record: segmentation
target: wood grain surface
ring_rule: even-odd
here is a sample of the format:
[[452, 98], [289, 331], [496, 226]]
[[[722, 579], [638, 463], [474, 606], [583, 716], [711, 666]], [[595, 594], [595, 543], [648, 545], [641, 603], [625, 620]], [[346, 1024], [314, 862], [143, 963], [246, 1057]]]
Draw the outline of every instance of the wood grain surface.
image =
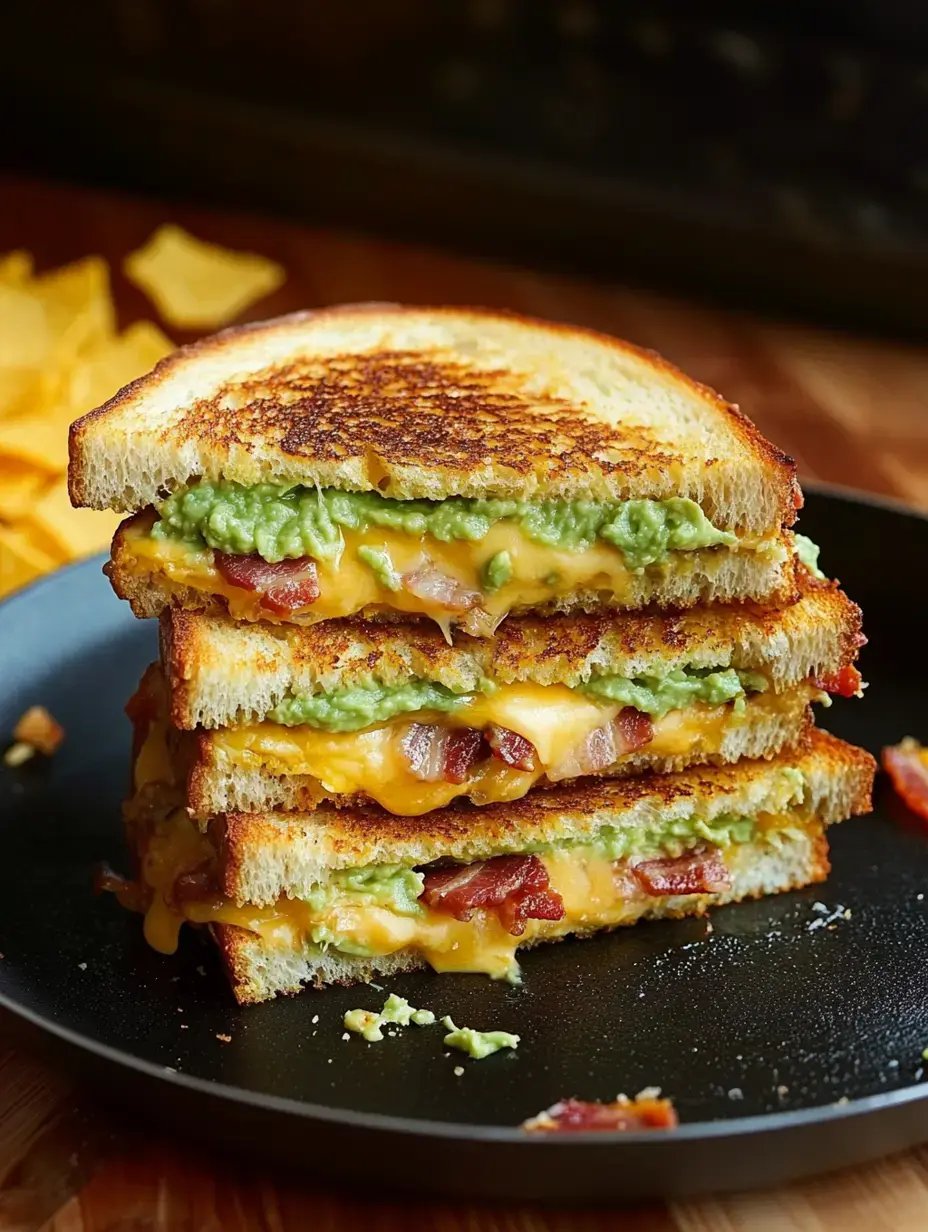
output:
[[[741, 405], [769, 436], [798, 459], [803, 477], [862, 488], [928, 507], [928, 349], [829, 333], [726, 313], [617, 286], [582, 283], [523, 269], [494, 267], [442, 253], [343, 233], [131, 199], [64, 186], [0, 178], [0, 250], [26, 246], [43, 268], [98, 251], [112, 261], [122, 324], [154, 314], [147, 300], [118, 274], [119, 261], [164, 220], [176, 221], [206, 239], [264, 253], [284, 263], [290, 275], [284, 288], [252, 310], [252, 318], [329, 303], [365, 300], [484, 304], [585, 324], [652, 347]], [[94, 1097], [11, 1046], [0, 1033], [0, 1232], [287, 1232], [291, 1229], [474, 1232], [906, 1232], [928, 1230], [928, 1148], [779, 1190], [618, 1211], [559, 1210], [368, 1198], [336, 1191], [322, 1181], [276, 1176], [200, 1153], [191, 1146], [117, 1123], [96, 1108]]]

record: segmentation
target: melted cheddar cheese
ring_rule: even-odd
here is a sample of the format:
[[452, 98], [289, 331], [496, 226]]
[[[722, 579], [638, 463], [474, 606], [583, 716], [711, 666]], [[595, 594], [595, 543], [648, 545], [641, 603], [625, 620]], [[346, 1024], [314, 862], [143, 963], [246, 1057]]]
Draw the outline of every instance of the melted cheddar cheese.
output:
[[[454, 541], [446, 543], [428, 536], [420, 538], [398, 531], [374, 527], [362, 532], [344, 531], [345, 550], [337, 563], [317, 561], [320, 596], [309, 608], [282, 618], [261, 605], [260, 596], [228, 583], [213, 564], [213, 552], [178, 540], [156, 539], [149, 534], [152, 518], [139, 518], [126, 528], [120, 566], [136, 576], [155, 577], [169, 593], [187, 587], [224, 598], [234, 618], [308, 624], [350, 615], [366, 608], [384, 608], [431, 617], [444, 627], [460, 616], [404, 588], [394, 591], [382, 586], [373, 570], [357, 557], [359, 547], [386, 548], [399, 575], [414, 572], [427, 562], [469, 590], [483, 592], [481, 606], [493, 618], [501, 618], [510, 611], [540, 606], [585, 590], [603, 591], [621, 602], [631, 578], [620, 549], [601, 541], [580, 552], [549, 547], [527, 538], [514, 523], [496, 522], [480, 542]], [[484, 593], [483, 570], [489, 560], [502, 551], [510, 553], [512, 578], [493, 593]], [[691, 553], [673, 553], [676, 570], [692, 569]], [[751, 551], [763, 546], [744, 540], [740, 547]]]
[[[271, 776], [292, 775], [308, 776], [319, 784], [322, 795], [366, 795], [391, 812], [412, 817], [445, 806], [457, 797], [467, 796], [477, 805], [518, 799], [594, 730], [611, 721], [621, 708], [617, 705], [598, 703], [565, 686], [503, 685], [490, 697], [481, 697], [452, 715], [418, 714], [398, 716], [386, 723], [357, 732], [333, 733], [307, 726], [285, 727], [268, 721], [210, 733], [221, 765], [258, 769]], [[402, 737], [411, 720], [481, 728], [493, 723], [509, 728], [531, 741], [539, 754], [535, 771], [516, 770], [494, 757], [476, 764], [463, 783], [424, 782], [411, 773], [402, 749]], [[755, 694], [741, 715], [730, 702], [716, 707], [697, 702], [654, 721], [653, 739], [638, 752], [657, 758], [718, 755], [726, 736], [771, 714], [798, 713], [812, 696], [811, 686], [801, 686], [784, 694]]]

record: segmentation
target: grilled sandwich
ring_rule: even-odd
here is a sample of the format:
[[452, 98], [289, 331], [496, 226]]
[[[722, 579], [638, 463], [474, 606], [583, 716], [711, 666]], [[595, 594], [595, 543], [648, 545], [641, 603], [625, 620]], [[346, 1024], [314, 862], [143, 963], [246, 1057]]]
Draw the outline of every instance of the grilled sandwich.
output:
[[379, 304], [310, 312], [234, 329], [181, 349], [71, 427], [69, 483], [73, 504], [131, 513], [115, 535], [108, 575], [139, 616], [155, 616], [168, 604], [228, 613], [237, 620], [306, 624], [358, 614], [375, 619], [431, 618], [444, 628], [487, 637], [509, 613], [674, 607], [739, 600], [788, 603], [796, 597], [797, 571], [793, 524], [801, 500], [793, 462], [769, 444], [740, 411], [652, 354], [591, 331], [478, 309], [405, 307]]
[[137, 883], [110, 883], [124, 901], [145, 911], [145, 937], [159, 951], [174, 952], [184, 922], [211, 927], [239, 1002], [257, 1002], [313, 984], [362, 981], [427, 964], [438, 971], [482, 972], [497, 978], [518, 979], [518, 948], [633, 923], [639, 919], [700, 914], [713, 905], [784, 891], [824, 879], [829, 869], [826, 827], [868, 809], [875, 765], [870, 755], [818, 730], [802, 752], [727, 767], [564, 785], [484, 809], [448, 808], [417, 818], [396, 818], [374, 807], [336, 810], [324, 805], [313, 814], [231, 814], [215, 819], [204, 833], [195, 825], [167, 785], [154, 779], [141, 784], [126, 809], [128, 832], [140, 869]]
[[803, 571], [800, 601], [783, 611], [732, 605], [673, 614], [513, 617], [489, 640], [458, 634], [452, 647], [428, 624], [376, 625], [358, 620], [326, 623], [310, 630], [264, 624], [236, 625], [230, 619], [172, 609], [161, 615], [161, 666], [152, 666], [130, 708], [143, 741], [153, 723], [146, 759], [161, 757], [166, 746], [187, 807], [202, 821], [217, 813], [308, 809], [327, 798], [337, 805], [375, 802], [394, 814], [417, 815], [445, 806], [459, 796], [481, 804], [518, 799], [534, 787], [592, 775], [608, 776], [770, 756], [805, 739], [812, 725], [810, 702], [860, 692], [860, 676], [853, 664], [861, 640], [859, 610], [836, 587]]

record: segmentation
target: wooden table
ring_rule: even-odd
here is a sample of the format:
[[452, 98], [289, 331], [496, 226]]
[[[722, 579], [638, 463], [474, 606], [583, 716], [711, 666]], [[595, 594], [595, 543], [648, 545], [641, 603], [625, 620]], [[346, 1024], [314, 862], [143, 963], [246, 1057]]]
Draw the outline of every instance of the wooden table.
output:
[[[122, 323], [154, 315], [149, 302], [118, 275], [119, 260], [164, 220], [176, 221], [204, 238], [273, 256], [289, 269], [287, 285], [253, 312], [255, 317], [340, 301], [380, 300], [491, 305], [589, 325], [656, 349], [742, 406], [768, 435], [798, 459], [804, 477], [868, 489], [928, 507], [928, 350], [827, 333], [735, 315], [623, 288], [576, 282], [527, 270], [493, 267], [443, 253], [351, 235], [10, 179], [0, 179], [0, 252], [15, 246], [30, 248], [42, 267], [100, 251], [113, 262]], [[896, 1232], [928, 1229], [928, 1147], [871, 1166], [765, 1193], [689, 1201], [620, 1213], [542, 1210], [364, 1198], [334, 1191], [319, 1181], [278, 1177], [197, 1153], [185, 1144], [116, 1124], [95, 1108], [92, 1094], [76, 1092], [69, 1082], [0, 1039], [0, 1232], [150, 1232], [318, 1229], [446, 1229], [581, 1232], [620, 1227], [626, 1232]]]

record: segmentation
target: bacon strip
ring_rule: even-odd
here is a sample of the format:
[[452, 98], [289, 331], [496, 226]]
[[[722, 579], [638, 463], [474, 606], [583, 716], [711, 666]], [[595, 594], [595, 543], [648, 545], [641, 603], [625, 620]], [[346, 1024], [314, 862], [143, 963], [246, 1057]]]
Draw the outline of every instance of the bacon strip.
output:
[[483, 755], [483, 733], [473, 728], [446, 728], [439, 725], [411, 723], [402, 739], [402, 749], [411, 773], [420, 780], [428, 782], [445, 781], [453, 783], [464, 783], [472, 767]]
[[466, 865], [426, 871], [423, 891], [419, 898], [433, 910], [445, 912], [462, 921], [470, 920], [477, 909], [495, 910], [504, 928], [513, 935], [522, 935], [527, 919], [562, 919], [564, 914], [563, 902], [558, 894], [550, 888], [547, 870], [537, 855], [508, 855]]
[[512, 730], [492, 723], [486, 731], [486, 737], [494, 756], [513, 768], [529, 772], [536, 770], [537, 751], [529, 740]]
[[569, 751], [565, 757], [555, 766], [546, 768], [547, 778], [552, 782], [599, 773], [614, 765], [620, 758], [648, 744], [653, 737], [653, 723], [648, 715], [632, 707], [625, 707], [612, 722], [592, 731], [586, 739]]
[[480, 592], [470, 591], [454, 578], [428, 564], [403, 576], [404, 586], [409, 592], [438, 606], [451, 611], [466, 612], [480, 604], [482, 597]]
[[645, 891], [651, 896], [670, 896], [720, 892], [731, 887], [730, 875], [717, 850], [692, 852], [677, 858], [664, 858], [639, 862], [630, 866], [633, 875]]
[[98, 894], [108, 892], [113, 893], [124, 908], [138, 912], [144, 913], [147, 908], [150, 892], [138, 882], [125, 877], [115, 872], [107, 862], [100, 862], [93, 869], [93, 893]]
[[224, 579], [233, 585], [252, 592], [261, 593], [261, 604], [277, 614], [289, 615], [314, 603], [319, 598], [320, 592], [316, 563], [311, 557], [284, 560], [271, 564], [258, 555], [237, 555], [214, 550], [215, 564]]
[[857, 696], [861, 692], [862, 677], [857, 668], [851, 665], [846, 665], [837, 672], [827, 676], [813, 679], [813, 685], [823, 691], [845, 697]]
[[882, 751], [882, 764], [891, 779], [894, 788], [910, 810], [928, 821], [928, 765], [923, 758], [924, 749], [913, 739], [907, 736], [899, 745], [885, 747]]
[[680, 1123], [671, 1100], [639, 1095], [633, 1100], [621, 1098], [611, 1103], [601, 1103], [572, 1099], [562, 1100], [538, 1116], [524, 1122], [522, 1128], [530, 1132], [576, 1132], [607, 1131], [630, 1132], [657, 1129], [674, 1129]]

